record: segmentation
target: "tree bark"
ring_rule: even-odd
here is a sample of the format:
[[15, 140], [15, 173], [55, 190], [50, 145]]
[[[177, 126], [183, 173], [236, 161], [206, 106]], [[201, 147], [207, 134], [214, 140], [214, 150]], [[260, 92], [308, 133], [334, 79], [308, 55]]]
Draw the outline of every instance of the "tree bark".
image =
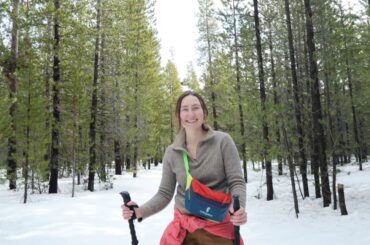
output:
[[101, 4], [101, 0], [97, 0], [97, 21], [96, 26], [97, 34], [95, 42], [94, 68], [93, 84], [93, 88], [91, 110], [91, 119], [90, 124], [89, 141], [90, 141], [89, 154], [90, 154], [89, 169], [88, 190], [94, 191], [94, 186], [95, 168], [97, 155], [96, 144], [96, 138], [97, 116], [97, 109], [98, 105], [97, 94], [99, 75], [99, 70], [100, 48], [100, 26]]
[[[28, 79], [28, 86], [27, 105], [27, 114], [26, 133], [26, 144], [25, 159], [25, 163], [23, 168], [24, 178], [24, 203], [27, 203], [28, 193], [28, 182], [29, 168], [30, 164], [29, 162], [30, 142], [30, 136], [31, 110], [31, 82], [29, 77]], [[30, 47], [30, 44], [26, 46]], [[27, 35], [29, 35], [28, 32]]]
[[[52, 76], [52, 68], [51, 66], [53, 58], [53, 28], [52, 19], [49, 15], [47, 18], [47, 38], [48, 42], [47, 47], [47, 52], [45, 66], [45, 92], [46, 104], [45, 108], [47, 113], [47, 117], [45, 121], [45, 128], [49, 135], [51, 135], [51, 130], [50, 132], [51, 124], [51, 117], [49, 111], [50, 113], [51, 103], [51, 93], [50, 88]], [[44, 157], [45, 162], [50, 162], [51, 148], [51, 142], [48, 141], [46, 145], [46, 151]], [[49, 166], [46, 166], [44, 171], [42, 174], [42, 180], [45, 181], [49, 180], [50, 173], [49, 170]]]
[[[123, 164], [122, 160], [123, 158], [121, 152], [121, 142], [119, 139], [120, 135], [119, 130], [118, 131], [119, 127], [120, 116], [118, 112], [117, 105], [117, 103], [118, 105], [120, 100], [119, 93], [116, 94], [116, 98], [114, 101], [113, 109], [114, 115], [113, 113], [114, 119], [114, 133], [115, 131], [114, 140], [114, 147], [115, 167], [115, 173], [116, 175], [120, 175], [122, 174]], [[119, 85], [118, 81], [116, 81], [115, 84], [116, 91], [118, 91]]]
[[121, 175], [122, 173], [122, 161], [120, 147], [120, 143], [118, 139], [114, 140], [114, 147], [115, 163], [115, 174], [117, 175]]
[[288, 39], [290, 58], [291, 69], [293, 85], [294, 109], [297, 128], [298, 144], [300, 159], [300, 167], [304, 192], [304, 196], [307, 197], [309, 196], [308, 182], [307, 177], [307, 162], [304, 141], [303, 128], [302, 130], [301, 112], [299, 95], [298, 86], [298, 82], [296, 70], [295, 51], [293, 45], [293, 37], [291, 24], [290, 13], [289, 0], [285, 0], [286, 21], [288, 32]]
[[296, 218], [298, 218], [299, 209], [297, 196], [295, 184], [294, 175], [294, 168], [292, 156], [293, 155], [290, 143], [286, 132], [285, 125], [283, 125], [282, 128], [283, 132], [284, 142], [286, 148], [288, 152], [288, 156], [287, 156], [289, 168], [290, 177], [292, 189], [294, 206], [296, 215]]
[[17, 102], [16, 98], [18, 83], [19, 82], [16, 76], [17, 63], [18, 55], [18, 24], [19, 4], [19, 0], [13, 0], [11, 18], [12, 23], [11, 42], [10, 59], [4, 63], [4, 69], [3, 73], [9, 84], [9, 94], [10, 98], [13, 102], [12, 103], [9, 111], [11, 119], [11, 129], [12, 133], [8, 140], [7, 163], [8, 167], [7, 172], [7, 177], [9, 181], [9, 189], [16, 189], [17, 173], [16, 175], [17, 166], [16, 157], [15, 159], [17, 141], [16, 140], [16, 124], [15, 117], [17, 110]]
[[208, 18], [208, 5], [206, 8], [206, 16], [207, 20], [206, 27], [207, 45], [208, 63], [208, 69], [210, 77], [210, 81], [211, 99], [211, 103], [213, 119], [213, 128], [218, 131], [218, 123], [217, 119], [218, 117], [216, 107], [216, 95], [214, 91], [215, 79], [213, 71], [213, 64], [212, 57], [213, 55], [211, 49], [211, 44], [209, 27]]
[[306, 17], [307, 43], [308, 54], [309, 58], [311, 83], [312, 113], [313, 133], [314, 155], [316, 155], [319, 161], [320, 170], [321, 174], [321, 183], [323, 198], [323, 206], [326, 207], [331, 203], [331, 197], [329, 181], [327, 166], [326, 153], [326, 145], [324, 131], [322, 123], [322, 114], [320, 94], [318, 74], [317, 65], [315, 57], [315, 51], [314, 34], [312, 20], [312, 12], [311, 7], [310, 0], [304, 0]]
[[244, 119], [244, 115], [242, 103], [240, 73], [239, 53], [238, 36], [237, 37], [236, 17], [235, 4], [234, 0], [232, 1], [233, 15], [233, 24], [234, 46], [235, 57], [236, 79], [236, 90], [238, 98], [239, 119], [240, 129], [240, 134], [242, 142], [240, 146], [240, 151], [242, 156], [243, 164], [244, 179], [246, 183], [248, 182], [247, 171], [246, 151], [245, 136]]
[[258, 75], [259, 79], [260, 89], [261, 108], [263, 115], [262, 121], [264, 145], [263, 154], [266, 163], [266, 174], [267, 196], [267, 200], [273, 200], [273, 194], [272, 171], [272, 167], [271, 160], [268, 155], [269, 135], [269, 131], [265, 116], [266, 112], [266, 94], [265, 90], [264, 71], [263, 66], [262, 49], [260, 33], [258, 5], [258, 1], [254, 0], [254, 17], [255, 23], [256, 45], [258, 61]]
[[338, 184], [338, 192], [339, 200], [340, 210], [342, 215], [348, 215], [348, 213], [346, 207], [344, 193], [344, 188], [343, 184]]
[[[125, 154], [124, 154], [125, 156], [126, 170], [130, 170], [131, 168], [131, 141], [130, 143], [128, 137], [126, 137], [126, 143], [125, 150]], [[129, 115], [126, 114], [126, 125], [129, 125], [130, 121], [130, 119]]]
[[53, 63], [53, 114], [54, 122], [52, 125], [52, 140], [51, 145], [50, 168], [49, 193], [57, 193], [58, 189], [58, 179], [59, 157], [59, 153], [60, 135], [59, 131], [60, 123], [60, 91], [59, 87], [60, 82], [60, 60], [59, 56], [60, 44], [60, 35], [59, 31], [60, 27], [59, 21], [60, 1], [58, 0], [54, 0], [54, 6], [55, 10], [54, 17], [54, 43], [53, 48], [54, 52]]
[[[268, 22], [269, 34], [268, 32], [269, 44], [270, 55], [271, 71], [273, 90], [273, 96], [274, 104], [277, 108], [279, 104], [279, 100], [277, 92], [277, 87], [275, 66], [275, 62], [273, 56], [273, 49], [271, 24], [271, 20], [269, 18]], [[277, 144], [280, 146], [281, 145], [281, 141], [280, 128], [279, 118], [277, 117], [275, 122], [276, 126], [276, 132], [275, 130]], [[283, 174], [283, 168], [282, 157], [279, 152], [277, 155], [278, 165], [278, 174], [281, 175]]]
[[333, 115], [337, 115], [336, 109], [332, 105], [330, 80], [331, 82], [331, 75], [330, 71], [333, 69], [330, 64], [328, 60], [328, 52], [327, 54], [328, 47], [327, 38], [326, 34], [330, 32], [330, 26], [328, 30], [326, 25], [325, 16], [320, 14], [320, 20], [321, 30], [320, 32], [322, 49], [321, 49], [324, 71], [323, 69], [324, 75], [324, 83], [325, 87], [324, 88], [326, 100], [326, 108], [328, 121], [329, 125], [328, 126], [328, 139], [329, 139], [332, 158], [333, 174], [332, 172], [333, 209], [336, 210], [337, 208], [337, 204], [336, 181], [336, 167], [338, 163], [337, 150], [337, 145], [335, 140], [336, 136], [336, 130], [333, 123]]

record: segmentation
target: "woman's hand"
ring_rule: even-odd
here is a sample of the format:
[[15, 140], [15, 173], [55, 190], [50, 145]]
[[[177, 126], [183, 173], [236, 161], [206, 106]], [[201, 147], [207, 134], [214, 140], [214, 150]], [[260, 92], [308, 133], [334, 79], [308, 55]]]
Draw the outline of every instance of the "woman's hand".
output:
[[233, 207], [231, 206], [229, 210], [232, 215], [230, 216], [230, 220], [233, 224], [234, 225], [239, 226], [245, 224], [247, 221], [247, 214], [244, 208], [243, 207], [239, 207], [241, 208], [235, 212], [234, 211]]
[[[123, 204], [122, 206], [121, 204], [122, 214], [123, 218], [127, 220], [131, 219], [134, 214], [134, 211], [132, 210], [131, 210]], [[138, 218], [142, 218], [142, 214], [141, 213], [140, 208], [134, 208], [137, 219]], [[134, 205], [138, 205], [135, 202], [131, 201], [126, 204], [129, 206]]]

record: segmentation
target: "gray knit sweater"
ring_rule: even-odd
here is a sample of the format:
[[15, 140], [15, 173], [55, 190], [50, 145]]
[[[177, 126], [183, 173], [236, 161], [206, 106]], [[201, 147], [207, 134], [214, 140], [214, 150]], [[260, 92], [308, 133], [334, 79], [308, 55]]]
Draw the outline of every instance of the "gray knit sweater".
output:
[[[192, 159], [189, 155], [189, 162], [190, 172], [193, 178], [197, 178], [202, 183], [206, 185], [215, 191], [221, 191], [226, 193], [237, 194], [240, 196], [240, 205], [245, 208], [246, 196], [246, 188], [239, 157], [237, 149], [232, 139], [228, 134], [210, 129], [203, 140], [198, 143], [197, 150], [197, 159]], [[175, 191], [176, 183], [177, 187], [175, 198], [175, 206], [183, 213], [189, 213], [185, 207], [184, 200], [184, 196], [186, 181], [186, 176], [184, 162], [182, 156], [183, 151], [187, 152], [185, 145], [185, 131], [181, 130], [175, 139], [174, 143], [167, 148], [163, 160], [163, 164], [162, 177], [158, 192], [147, 202], [143, 204], [140, 208], [143, 218], [145, 218], [158, 212], [165, 208], [171, 200]]]

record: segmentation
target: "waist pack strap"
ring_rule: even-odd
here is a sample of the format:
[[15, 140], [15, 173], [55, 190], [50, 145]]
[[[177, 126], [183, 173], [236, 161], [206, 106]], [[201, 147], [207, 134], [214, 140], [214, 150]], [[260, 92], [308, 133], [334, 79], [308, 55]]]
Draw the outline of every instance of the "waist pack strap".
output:
[[183, 157], [184, 163], [186, 174], [186, 188], [187, 190], [190, 186], [192, 180], [192, 176], [190, 175], [189, 168], [189, 164], [188, 157], [186, 153], [186, 152], [183, 151]]

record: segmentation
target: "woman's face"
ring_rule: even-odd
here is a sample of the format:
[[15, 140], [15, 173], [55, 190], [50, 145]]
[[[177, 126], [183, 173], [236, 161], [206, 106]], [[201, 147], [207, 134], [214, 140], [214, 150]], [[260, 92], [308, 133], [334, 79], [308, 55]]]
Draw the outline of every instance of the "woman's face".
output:
[[196, 129], [201, 128], [205, 118], [204, 112], [201, 106], [201, 104], [198, 98], [192, 95], [187, 95], [189, 96], [184, 97], [181, 103], [180, 114], [181, 126], [185, 128], [186, 129]]

